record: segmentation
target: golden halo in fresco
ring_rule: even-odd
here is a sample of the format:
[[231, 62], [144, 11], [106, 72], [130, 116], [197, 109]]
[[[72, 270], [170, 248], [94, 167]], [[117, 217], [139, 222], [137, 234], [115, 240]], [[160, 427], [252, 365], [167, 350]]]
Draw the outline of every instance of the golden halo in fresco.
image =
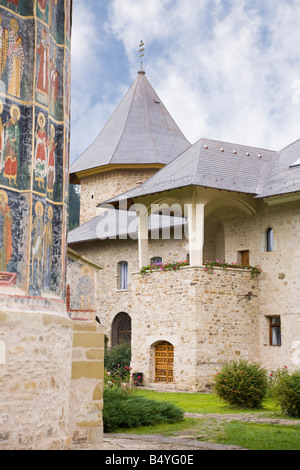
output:
[[19, 26], [19, 25], [16, 19], [14, 18], [12, 18], [10, 22], [10, 26], [13, 31], [18, 32]]
[[42, 127], [46, 126], [45, 125], [45, 117], [43, 113], [41, 111], [38, 115], [38, 122], [39, 124], [41, 119], [42, 121]]
[[8, 197], [7, 193], [3, 190], [0, 190], [0, 199], [4, 200], [4, 201], [7, 205], [8, 201]]
[[0, 100], [0, 114], [2, 114], [4, 108], [2, 100]]
[[49, 206], [48, 211], [48, 219], [52, 220], [53, 218], [53, 210], [52, 206]]
[[15, 110], [17, 113], [17, 122], [20, 118], [20, 110], [18, 106], [14, 104], [10, 108], [10, 115], [13, 119], [14, 118]]
[[52, 123], [50, 128], [51, 132], [51, 135], [54, 139], [55, 135], [55, 128], [53, 123]]
[[35, 204], [35, 213], [37, 214], [41, 214], [39, 215], [43, 216], [44, 210], [43, 204], [39, 201]]

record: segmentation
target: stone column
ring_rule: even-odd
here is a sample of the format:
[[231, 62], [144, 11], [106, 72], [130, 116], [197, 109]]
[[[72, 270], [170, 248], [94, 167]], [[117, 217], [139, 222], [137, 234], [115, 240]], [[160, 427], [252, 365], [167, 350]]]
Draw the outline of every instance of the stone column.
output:
[[204, 203], [201, 203], [198, 199], [196, 193], [194, 193], [191, 203], [187, 204], [188, 228], [189, 245], [190, 261], [190, 266], [201, 266], [203, 263], [203, 257], [204, 235]]
[[0, 2], [1, 43], [0, 64], [0, 314], [0, 340], [1, 344], [0, 371], [0, 449], [38, 449], [69, 448], [70, 442], [68, 426], [73, 324], [66, 314], [65, 292], [66, 248], [70, 120], [70, 64], [71, 0], [58, 1], [22, 0], [4, 1]]
[[102, 420], [103, 398], [104, 372], [104, 340], [103, 327], [99, 325], [96, 321], [86, 321], [74, 320], [73, 353], [72, 374], [70, 408], [70, 431], [74, 442], [86, 441], [89, 442], [102, 442], [103, 436], [103, 425]]
[[135, 207], [137, 213], [138, 221], [138, 240], [139, 262], [139, 267], [141, 268], [148, 265], [150, 263], [148, 251], [148, 221], [149, 219], [147, 207], [140, 204], [136, 204]]

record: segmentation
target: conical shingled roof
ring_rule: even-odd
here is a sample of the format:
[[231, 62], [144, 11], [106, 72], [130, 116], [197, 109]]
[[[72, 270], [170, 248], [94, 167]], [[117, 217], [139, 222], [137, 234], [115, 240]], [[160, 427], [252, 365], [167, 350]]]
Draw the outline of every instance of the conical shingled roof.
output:
[[129, 165], [150, 165], [159, 168], [167, 164], [191, 145], [182, 133], [165, 107], [145, 76], [145, 72], [141, 70], [134, 82], [94, 142], [88, 148], [70, 167], [71, 178], [83, 171], [95, 169], [100, 167]]

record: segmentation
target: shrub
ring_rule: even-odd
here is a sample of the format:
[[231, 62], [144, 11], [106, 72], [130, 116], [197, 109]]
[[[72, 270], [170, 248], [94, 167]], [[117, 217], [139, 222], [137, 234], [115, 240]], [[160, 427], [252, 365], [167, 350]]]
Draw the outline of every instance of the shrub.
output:
[[130, 364], [131, 358], [131, 349], [129, 343], [124, 342], [113, 347], [109, 349], [107, 348], [105, 349], [104, 360], [104, 365], [106, 370], [115, 375], [115, 374], [119, 375], [121, 379], [125, 379], [127, 376]]
[[216, 394], [223, 400], [232, 405], [251, 408], [260, 407], [267, 393], [268, 385], [267, 373], [259, 364], [249, 363], [246, 361], [243, 360], [239, 361], [234, 361], [226, 363], [218, 374], [216, 374], [214, 382], [214, 389]]
[[183, 416], [183, 411], [176, 406], [170, 403], [151, 400], [141, 396], [132, 395], [127, 393], [120, 388], [105, 388], [104, 393], [103, 420], [104, 432], [112, 432], [119, 428], [128, 428], [140, 426], [145, 426], [160, 423], [174, 423], [182, 420]]
[[281, 408], [282, 412], [292, 417], [300, 417], [300, 369], [291, 374], [287, 373], [280, 377], [277, 384], [274, 388], [274, 396], [277, 402]]
[[280, 368], [274, 371], [271, 371], [268, 378], [268, 395], [270, 398], [274, 398], [276, 388], [278, 384], [282, 377], [286, 376], [288, 373], [287, 366], [282, 367], [284, 368]]

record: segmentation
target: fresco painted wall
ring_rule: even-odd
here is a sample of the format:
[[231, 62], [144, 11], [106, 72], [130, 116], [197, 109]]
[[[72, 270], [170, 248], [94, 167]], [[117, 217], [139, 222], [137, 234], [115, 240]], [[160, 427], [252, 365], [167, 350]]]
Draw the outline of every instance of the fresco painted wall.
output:
[[60, 309], [65, 300], [66, 245], [70, 122], [70, 58], [71, 0], [0, 0], [0, 305], [7, 301], [7, 295], [15, 296], [22, 305], [30, 305], [38, 300], [39, 304], [48, 306], [51, 299]]
[[97, 284], [97, 272], [103, 268], [96, 263], [80, 256], [77, 252], [69, 248], [67, 261], [68, 265], [67, 272], [67, 313], [70, 318], [80, 320], [94, 320], [97, 313], [97, 302], [96, 298]]

